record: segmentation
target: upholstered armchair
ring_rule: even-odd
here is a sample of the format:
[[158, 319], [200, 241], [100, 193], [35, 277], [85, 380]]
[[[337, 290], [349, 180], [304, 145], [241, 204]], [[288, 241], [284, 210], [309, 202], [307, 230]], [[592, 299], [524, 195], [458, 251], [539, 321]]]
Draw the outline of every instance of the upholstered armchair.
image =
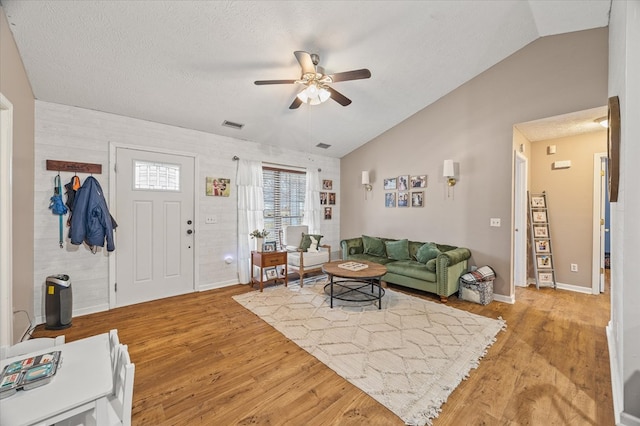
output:
[[[321, 235], [308, 234], [308, 226], [304, 225], [297, 225], [295, 226], [286, 226], [281, 231], [279, 236], [281, 248], [287, 251], [287, 262], [289, 271], [294, 271], [298, 273], [300, 277], [300, 285], [302, 288], [304, 275], [307, 273], [321, 270], [323, 264], [331, 261], [331, 245], [321, 244]], [[313, 246], [317, 243], [317, 247]]]

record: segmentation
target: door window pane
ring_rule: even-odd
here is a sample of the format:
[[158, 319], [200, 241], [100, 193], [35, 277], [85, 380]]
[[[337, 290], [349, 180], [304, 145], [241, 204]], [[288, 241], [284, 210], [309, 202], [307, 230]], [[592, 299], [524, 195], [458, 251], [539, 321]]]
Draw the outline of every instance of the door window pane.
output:
[[180, 164], [175, 164], [150, 162], [134, 160], [134, 189], [166, 191], [180, 191]]

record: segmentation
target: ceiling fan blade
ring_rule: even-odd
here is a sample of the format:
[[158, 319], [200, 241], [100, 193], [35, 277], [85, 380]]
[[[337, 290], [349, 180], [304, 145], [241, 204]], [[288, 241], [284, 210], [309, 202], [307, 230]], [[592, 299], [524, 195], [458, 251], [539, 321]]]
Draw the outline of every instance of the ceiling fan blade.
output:
[[292, 84], [296, 82], [298, 80], [263, 80], [261, 81], [255, 81], [254, 84], [257, 85], [262, 85], [281, 84]]
[[327, 89], [330, 93], [331, 94], [331, 98], [343, 106], [347, 106], [352, 103], [352, 101], [334, 89], [330, 87], [327, 87]]
[[360, 69], [351, 71], [336, 73], [329, 76], [335, 84], [335, 82], [354, 80], [361, 79], [366, 79], [371, 77], [371, 72], [367, 69]]
[[296, 109], [300, 107], [302, 103], [302, 102], [296, 95], [296, 97], [293, 102], [290, 106], [289, 109]]
[[315, 73], [316, 71], [315, 66], [312, 61], [311, 56], [308, 52], [302, 51], [295, 51], [294, 54], [300, 65], [302, 69], [302, 74], [311, 73]]

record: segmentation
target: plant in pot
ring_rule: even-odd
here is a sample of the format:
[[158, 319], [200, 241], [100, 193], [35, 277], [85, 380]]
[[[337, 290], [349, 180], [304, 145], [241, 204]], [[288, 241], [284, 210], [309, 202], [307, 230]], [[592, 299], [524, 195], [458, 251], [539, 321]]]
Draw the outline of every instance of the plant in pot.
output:
[[255, 229], [249, 234], [251, 238], [256, 240], [256, 251], [261, 252], [262, 252], [263, 248], [264, 238], [267, 236], [269, 232], [265, 229], [261, 230]]

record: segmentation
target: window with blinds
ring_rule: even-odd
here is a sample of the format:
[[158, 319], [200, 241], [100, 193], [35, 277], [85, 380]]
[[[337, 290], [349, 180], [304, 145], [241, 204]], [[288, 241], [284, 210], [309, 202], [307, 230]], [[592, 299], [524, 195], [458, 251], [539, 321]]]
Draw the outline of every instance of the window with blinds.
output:
[[264, 219], [265, 229], [270, 232], [266, 240], [280, 243], [278, 237], [280, 230], [289, 225], [302, 225], [305, 196], [306, 178], [306, 173], [297, 171], [273, 168], [271, 167], [263, 167]]

